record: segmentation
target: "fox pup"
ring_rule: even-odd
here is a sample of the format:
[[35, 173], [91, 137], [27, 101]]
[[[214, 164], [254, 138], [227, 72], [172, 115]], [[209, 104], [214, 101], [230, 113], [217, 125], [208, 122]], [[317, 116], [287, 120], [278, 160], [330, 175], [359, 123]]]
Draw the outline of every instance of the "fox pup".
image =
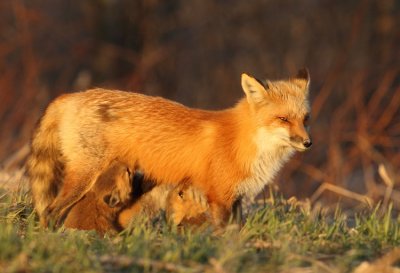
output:
[[[118, 185], [130, 185], [132, 178], [130, 173], [126, 166], [116, 161], [114, 161], [105, 172], [101, 174], [92, 188], [75, 204], [68, 211], [64, 221], [64, 226], [68, 228], [73, 228], [87, 230], [95, 229], [101, 234], [110, 231], [120, 231], [122, 227], [118, 224], [117, 217], [119, 212], [133, 202], [133, 198], [129, 197], [127, 198], [126, 192], [127, 188], [119, 188]], [[131, 191], [128, 187], [128, 192], [132, 192]]]
[[[95, 184], [87, 194], [74, 205], [70, 209], [64, 221], [64, 227], [85, 230], [95, 230], [100, 234], [104, 234], [107, 232], [120, 232], [124, 228], [128, 227], [130, 222], [141, 214], [152, 218], [158, 215], [162, 210], [166, 210], [167, 214], [167, 218], [173, 225], [199, 225], [205, 222], [208, 218], [208, 204], [202, 192], [195, 188], [188, 182], [181, 183], [176, 186], [165, 184], [151, 188], [146, 188], [150, 183], [144, 184], [144, 188], [140, 188], [143, 182], [143, 178], [139, 176], [134, 177], [133, 182], [129, 171], [125, 166], [115, 161], [105, 173], [101, 174]], [[117, 186], [119, 181], [125, 184], [135, 184], [135, 190], [130, 199], [121, 199], [125, 195]]]
[[168, 184], [163, 184], [155, 187], [151, 190], [145, 193], [134, 203], [129, 207], [122, 210], [118, 217], [119, 224], [124, 228], [128, 227], [132, 220], [139, 215], [144, 215], [150, 218], [157, 216], [161, 211], [165, 211], [167, 220], [174, 225], [200, 225], [207, 221], [208, 222], [212, 222], [209, 213], [209, 206], [206, 198], [202, 191], [195, 187], [188, 181], [184, 181], [175, 186]]
[[63, 95], [56, 99], [49, 105], [36, 130], [32, 142], [32, 152], [28, 164], [28, 169], [35, 208], [43, 222], [47, 222], [46, 215], [56, 219], [65, 210], [87, 193], [112, 160], [116, 159], [129, 167], [134, 172], [139, 165], [146, 177], [160, 184], [189, 179], [193, 185], [204, 193], [209, 203], [212, 217], [215, 224], [224, 224], [229, 217], [233, 203], [242, 196], [258, 194], [274, 177], [283, 165], [297, 151], [306, 151], [312, 143], [308, 130], [310, 111], [308, 96], [310, 78], [307, 69], [301, 69], [295, 77], [283, 80], [261, 82], [246, 74], [242, 74], [241, 83], [245, 96], [234, 107], [219, 111], [208, 111], [190, 108], [163, 98], [121, 91], [98, 89]]

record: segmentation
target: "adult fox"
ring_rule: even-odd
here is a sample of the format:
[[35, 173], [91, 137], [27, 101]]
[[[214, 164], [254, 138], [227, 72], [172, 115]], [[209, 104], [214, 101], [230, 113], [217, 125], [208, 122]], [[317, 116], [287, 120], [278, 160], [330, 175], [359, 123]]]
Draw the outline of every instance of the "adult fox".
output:
[[246, 96], [233, 107], [222, 111], [211, 111], [189, 108], [167, 99], [120, 91], [97, 89], [60, 96], [49, 105], [37, 128], [32, 141], [32, 152], [28, 164], [32, 191], [35, 207], [43, 223], [47, 223], [47, 215], [55, 219], [90, 190], [99, 175], [107, 169], [111, 161], [116, 159], [126, 165], [132, 170], [141, 169], [149, 179], [161, 184], [173, 182], [178, 183], [188, 178], [193, 185], [204, 192], [210, 205], [211, 214], [216, 224], [224, 223], [229, 217], [233, 202], [244, 195], [254, 195], [260, 192], [266, 184], [270, 183], [283, 164], [292, 156], [295, 150], [303, 151], [310, 147], [312, 143], [308, 131], [309, 110], [308, 90], [310, 77], [307, 69], [301, 69], [295, 77], [284, 80], [262, 82], [242, 73], [241, 84]]

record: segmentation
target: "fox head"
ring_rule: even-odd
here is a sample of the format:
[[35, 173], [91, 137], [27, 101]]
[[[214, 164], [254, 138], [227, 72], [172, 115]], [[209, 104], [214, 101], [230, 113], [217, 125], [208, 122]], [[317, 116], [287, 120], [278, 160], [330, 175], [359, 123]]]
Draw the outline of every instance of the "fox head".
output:
[[[263, 134], [277, 145], [284, 147], [291, 147], [299, 151], [304, 151], [311, 147], [312, 143], [311, 137], [309, 133], [310, 108], [308, 98], [310, 78], [309, 73], [307, 69], [301, 69], [296, 76], [287, 80], [273, 81], [266, 80], [262, 82], [246, 74], [242, 74], [241, 83], [249, 105], [251, 113], [255, 121], [257, 128], [267, 133]], [[263, 142], [269, 142], [265, 138]]]

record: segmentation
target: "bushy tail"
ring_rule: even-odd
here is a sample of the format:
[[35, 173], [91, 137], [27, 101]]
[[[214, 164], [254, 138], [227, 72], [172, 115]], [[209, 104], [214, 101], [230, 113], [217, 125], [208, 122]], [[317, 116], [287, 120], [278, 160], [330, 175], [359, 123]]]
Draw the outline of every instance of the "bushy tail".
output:
[[28, 160], [27, 165], [32, 195], [35, 208], [42, 222], [43, 222], [47, 207], [52, 203], [56, 196], [59, 188], [61, 186], [63, 173], [63, 166], [59, 144], [57, 118], [47, 111], [47, 113], [42, 118], [33, 136], [31, 147], [31, 153]]

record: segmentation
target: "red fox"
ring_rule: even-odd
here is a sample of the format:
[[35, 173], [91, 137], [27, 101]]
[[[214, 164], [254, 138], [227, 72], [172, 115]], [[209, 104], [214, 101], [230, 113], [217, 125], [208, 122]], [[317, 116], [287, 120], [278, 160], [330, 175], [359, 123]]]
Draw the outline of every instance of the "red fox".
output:
[[241, 83], [245, 96], [234, 107], [219, 111], [211, 111], [189, 108], [167, 99], [120, 91], [100, 89], [89, 90], [84, 92], [62, 95], [49, 105], [36, 130], [32, 143], [32, 153], [28, 163], [32, 192], [36, 210], [43, 222], [47, 222], [47, 214], [51, 218], [56, 218], [89, 191], [99, 176], [109, 165], [111, 161], [116, 159], [126, 165], [133, 171], [139, 169], [145, 173], [146, 177], [159, 184], [176, 183], [189, 179], [193, 185], [204, 193], [209, 203], [212, 217], [216, 224], [223, 224], [229, 217], [233, 202], [244, 195], [254, 195], [260, 192], [266, 184], [270, 183], [283, 164], [297, 151], [306, 151], [312, 144], [311, 138], [308, 132], [309, 108], [308, 94], [310, 77], [307, 69], [302, 69], [295, 77], [285, 80], [261, 82], [243, 73]]

